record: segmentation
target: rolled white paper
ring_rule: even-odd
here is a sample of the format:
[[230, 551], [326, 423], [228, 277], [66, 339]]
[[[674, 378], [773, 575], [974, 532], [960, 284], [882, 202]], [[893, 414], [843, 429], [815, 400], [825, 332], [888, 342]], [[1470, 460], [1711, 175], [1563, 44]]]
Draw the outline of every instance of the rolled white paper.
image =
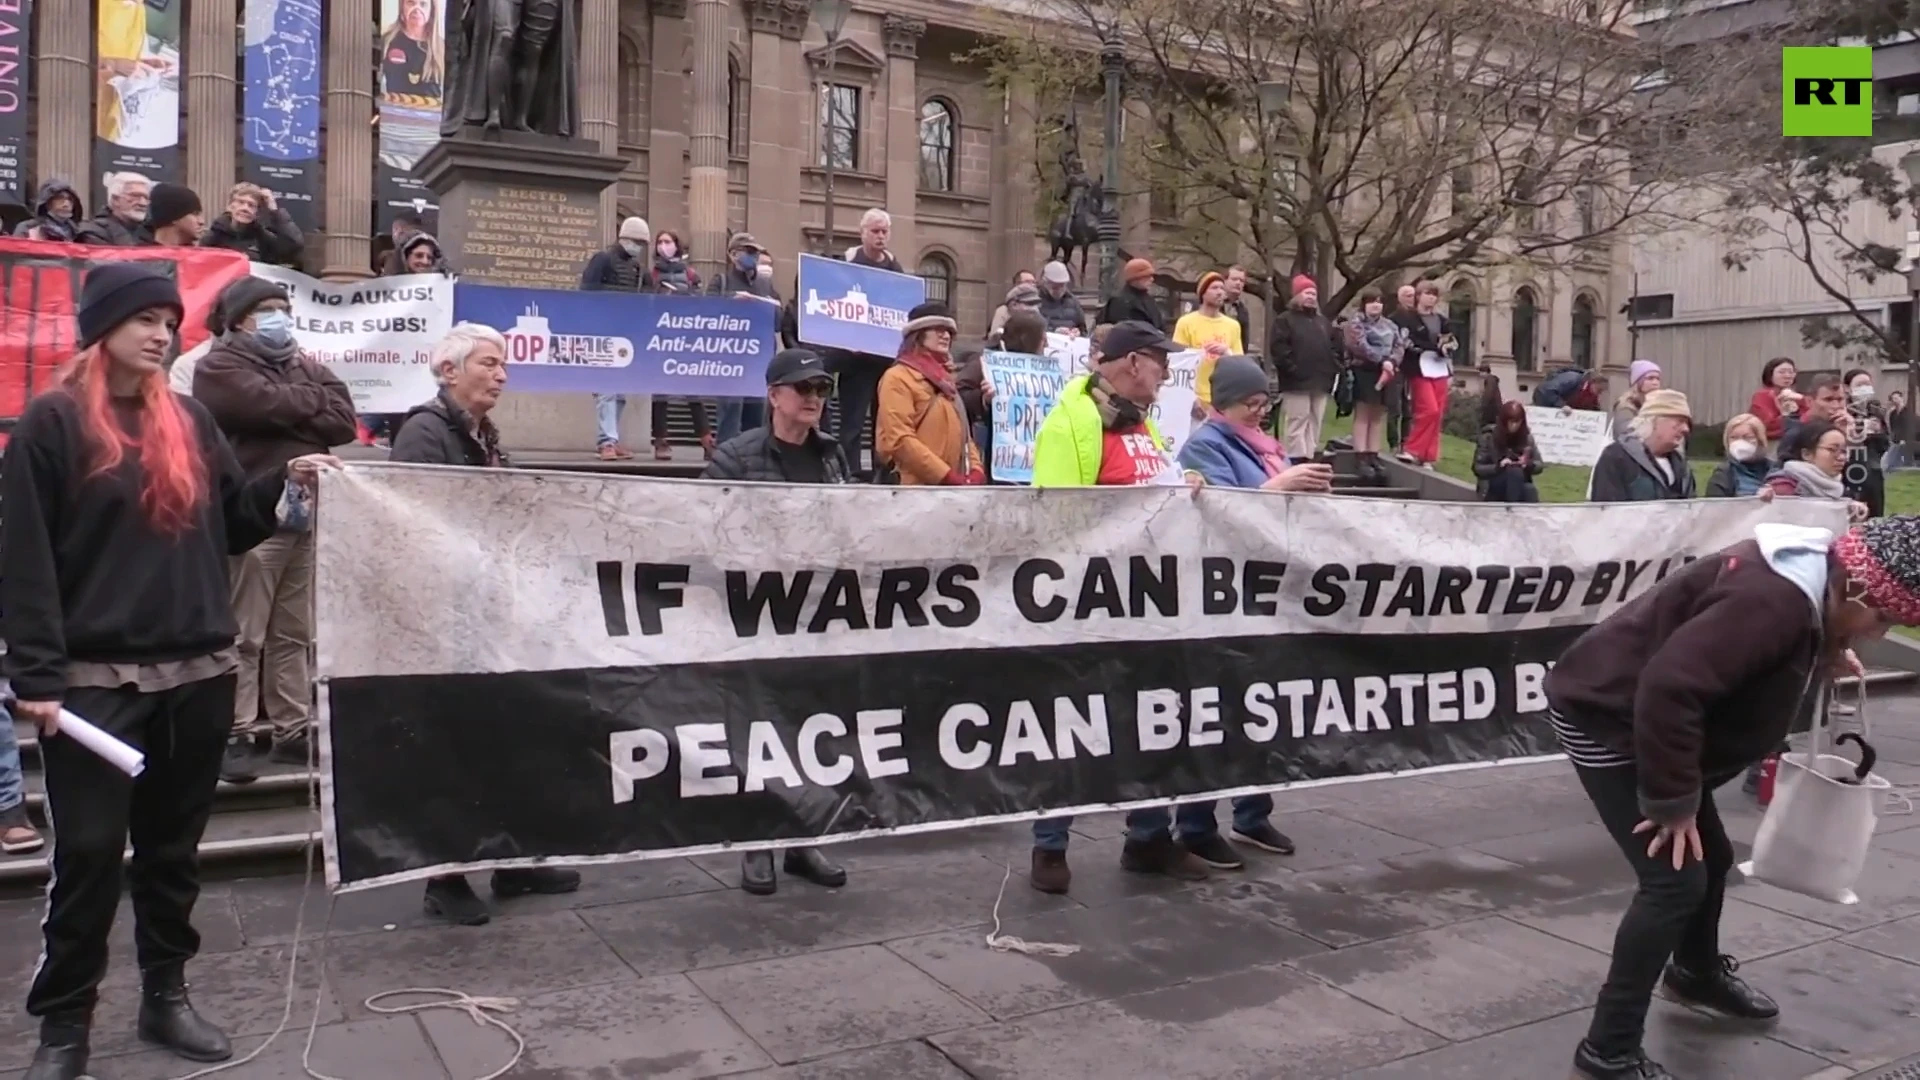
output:
[[82, 746], [100, 756], [113, 766], [131, 777], [137, 777], [144, 769], [144, 753], [64, 708], [59, 711], [59, 733], [71, 737]]

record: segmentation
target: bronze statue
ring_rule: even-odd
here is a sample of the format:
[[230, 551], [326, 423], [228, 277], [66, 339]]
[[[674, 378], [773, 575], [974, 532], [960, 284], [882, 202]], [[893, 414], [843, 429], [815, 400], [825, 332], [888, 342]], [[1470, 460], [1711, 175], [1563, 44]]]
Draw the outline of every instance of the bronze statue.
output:
[[442, 136], [454, 136], [467, 126], [479, 126], [489, 130], [526, 131], [569, 138], [579, 135], [577, 0], [462, 0], [458, 18], [448, 22], [447, 74], [441, 128]]
[[1077, 105], [1072, 105], [1062, 124], [1062, 148], [1058, 159], [1062, 173], [1064, 214], [1054, 221], [1049, 233], [1050, 258], [1068, 266], [1076, 249], [1080, 252], [1080, 272], [1077, 280], [1084, 282], [1088, 252], [1097, 241], [1099, 216], [1105, 205], [1105, 186], [1094, 183], [1088, 175], [1080, 154]]

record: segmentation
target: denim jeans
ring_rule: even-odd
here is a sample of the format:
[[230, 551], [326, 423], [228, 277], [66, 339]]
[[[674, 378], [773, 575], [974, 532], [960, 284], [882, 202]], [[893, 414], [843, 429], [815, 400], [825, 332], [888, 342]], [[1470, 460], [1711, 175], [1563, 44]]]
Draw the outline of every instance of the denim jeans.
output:
[[10, 811], [21, 804], [24, 799], [25, 791], [21, 760], [13, 718], [4, 704], [0, 704], [0, 812]]
[[620, 441], [619, 421], [625, 405], [625, 395], [616, 395], [595, 394], [594, 398], [597, 423], [597, 447], [603, 447]]
[[[1129, 811], [1126, 818], [1126, 838], [1132, 842], [1145, 842], [1167, 832], [1176, 822], [1180, 839], [1196, 839], [1214, 834], [1218, 829], [1213, 801], [1179, 804], [1171, 810], [1166, 807], [1152, 807]], [[1074, 819], [1070, 816], [1037, 820], [1033, 825], [1034, 848], [1045, 851], [1067, 851], [1068, 833]], [[1271, 796], [1264, 793], [1237, 798], [1232, 801], [1235, 827], [1244, 829], [1266, 822], [1274, 809]]]
[[757, 429], [764, 424], [765, 405], [763, 399], [749, 398], [723, 398], [719, 400], [717, 440], [722, 443], [729, 441], [744, 431]]

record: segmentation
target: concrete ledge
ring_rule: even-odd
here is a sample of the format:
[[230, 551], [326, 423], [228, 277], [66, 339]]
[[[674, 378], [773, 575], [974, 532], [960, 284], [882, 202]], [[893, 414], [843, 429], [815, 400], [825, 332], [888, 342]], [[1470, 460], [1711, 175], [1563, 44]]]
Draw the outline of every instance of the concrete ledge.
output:
[[1386, 470], [1392, 487], [1415, 489], [1418, 493], [1417, 498], [1426, 501], [1481, 502], [1476, 486], [1434, 470], [1420, 468], [1383, 456], [1379, 461]]
[[1913, 673], [1920, 673], [1920, 643], [1898, 634], [1890, 634], [1884, 638], [1863, 644], [1855, 650], [1865, 665], [1871, 668], [1884, 668]]

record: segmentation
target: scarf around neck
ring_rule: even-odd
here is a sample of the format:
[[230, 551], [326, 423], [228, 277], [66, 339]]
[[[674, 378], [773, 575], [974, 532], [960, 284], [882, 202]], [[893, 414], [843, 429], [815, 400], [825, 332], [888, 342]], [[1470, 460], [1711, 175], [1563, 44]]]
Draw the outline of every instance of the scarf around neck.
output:
[[1135, 403], [1118, 395], [1099, 373], [1095, 372], [1089, 376], [1085, 391], [1098, 410], [1104, 430], [1111, 431], [1143, 424], [1145, 416], [1144, 411]]
[[1803, 496], [1833, 499], [1844, 499], [1844, 485], [1840, 478], [1828, 475], [1810, 462], [1803, 460], [1791, 460], [1783, 463], [1780, 472], [1796, 480]]
[[1271, 478], [1287, 468], [1290, 463], [1282, 443], [1256, 427], [1238, 422], [1216, 410], [1211, 413], [1210, 419], [1232, 433], [1252, 449]]
[[230, 345], [275, 364], [284, 364], [292, 360], [298, 353], [298, 345], [292, 339], [280, 346], [270, 346], [255, 335], [243, 330], [233, 329], [226, 332], [224, 336]]
[[896, 361], [925, 378], [940, 395], [951, 401], [958, 399], [957, 391], [946, 363], [943, 359], [923, 349], [913, 347], [901, 352]]

